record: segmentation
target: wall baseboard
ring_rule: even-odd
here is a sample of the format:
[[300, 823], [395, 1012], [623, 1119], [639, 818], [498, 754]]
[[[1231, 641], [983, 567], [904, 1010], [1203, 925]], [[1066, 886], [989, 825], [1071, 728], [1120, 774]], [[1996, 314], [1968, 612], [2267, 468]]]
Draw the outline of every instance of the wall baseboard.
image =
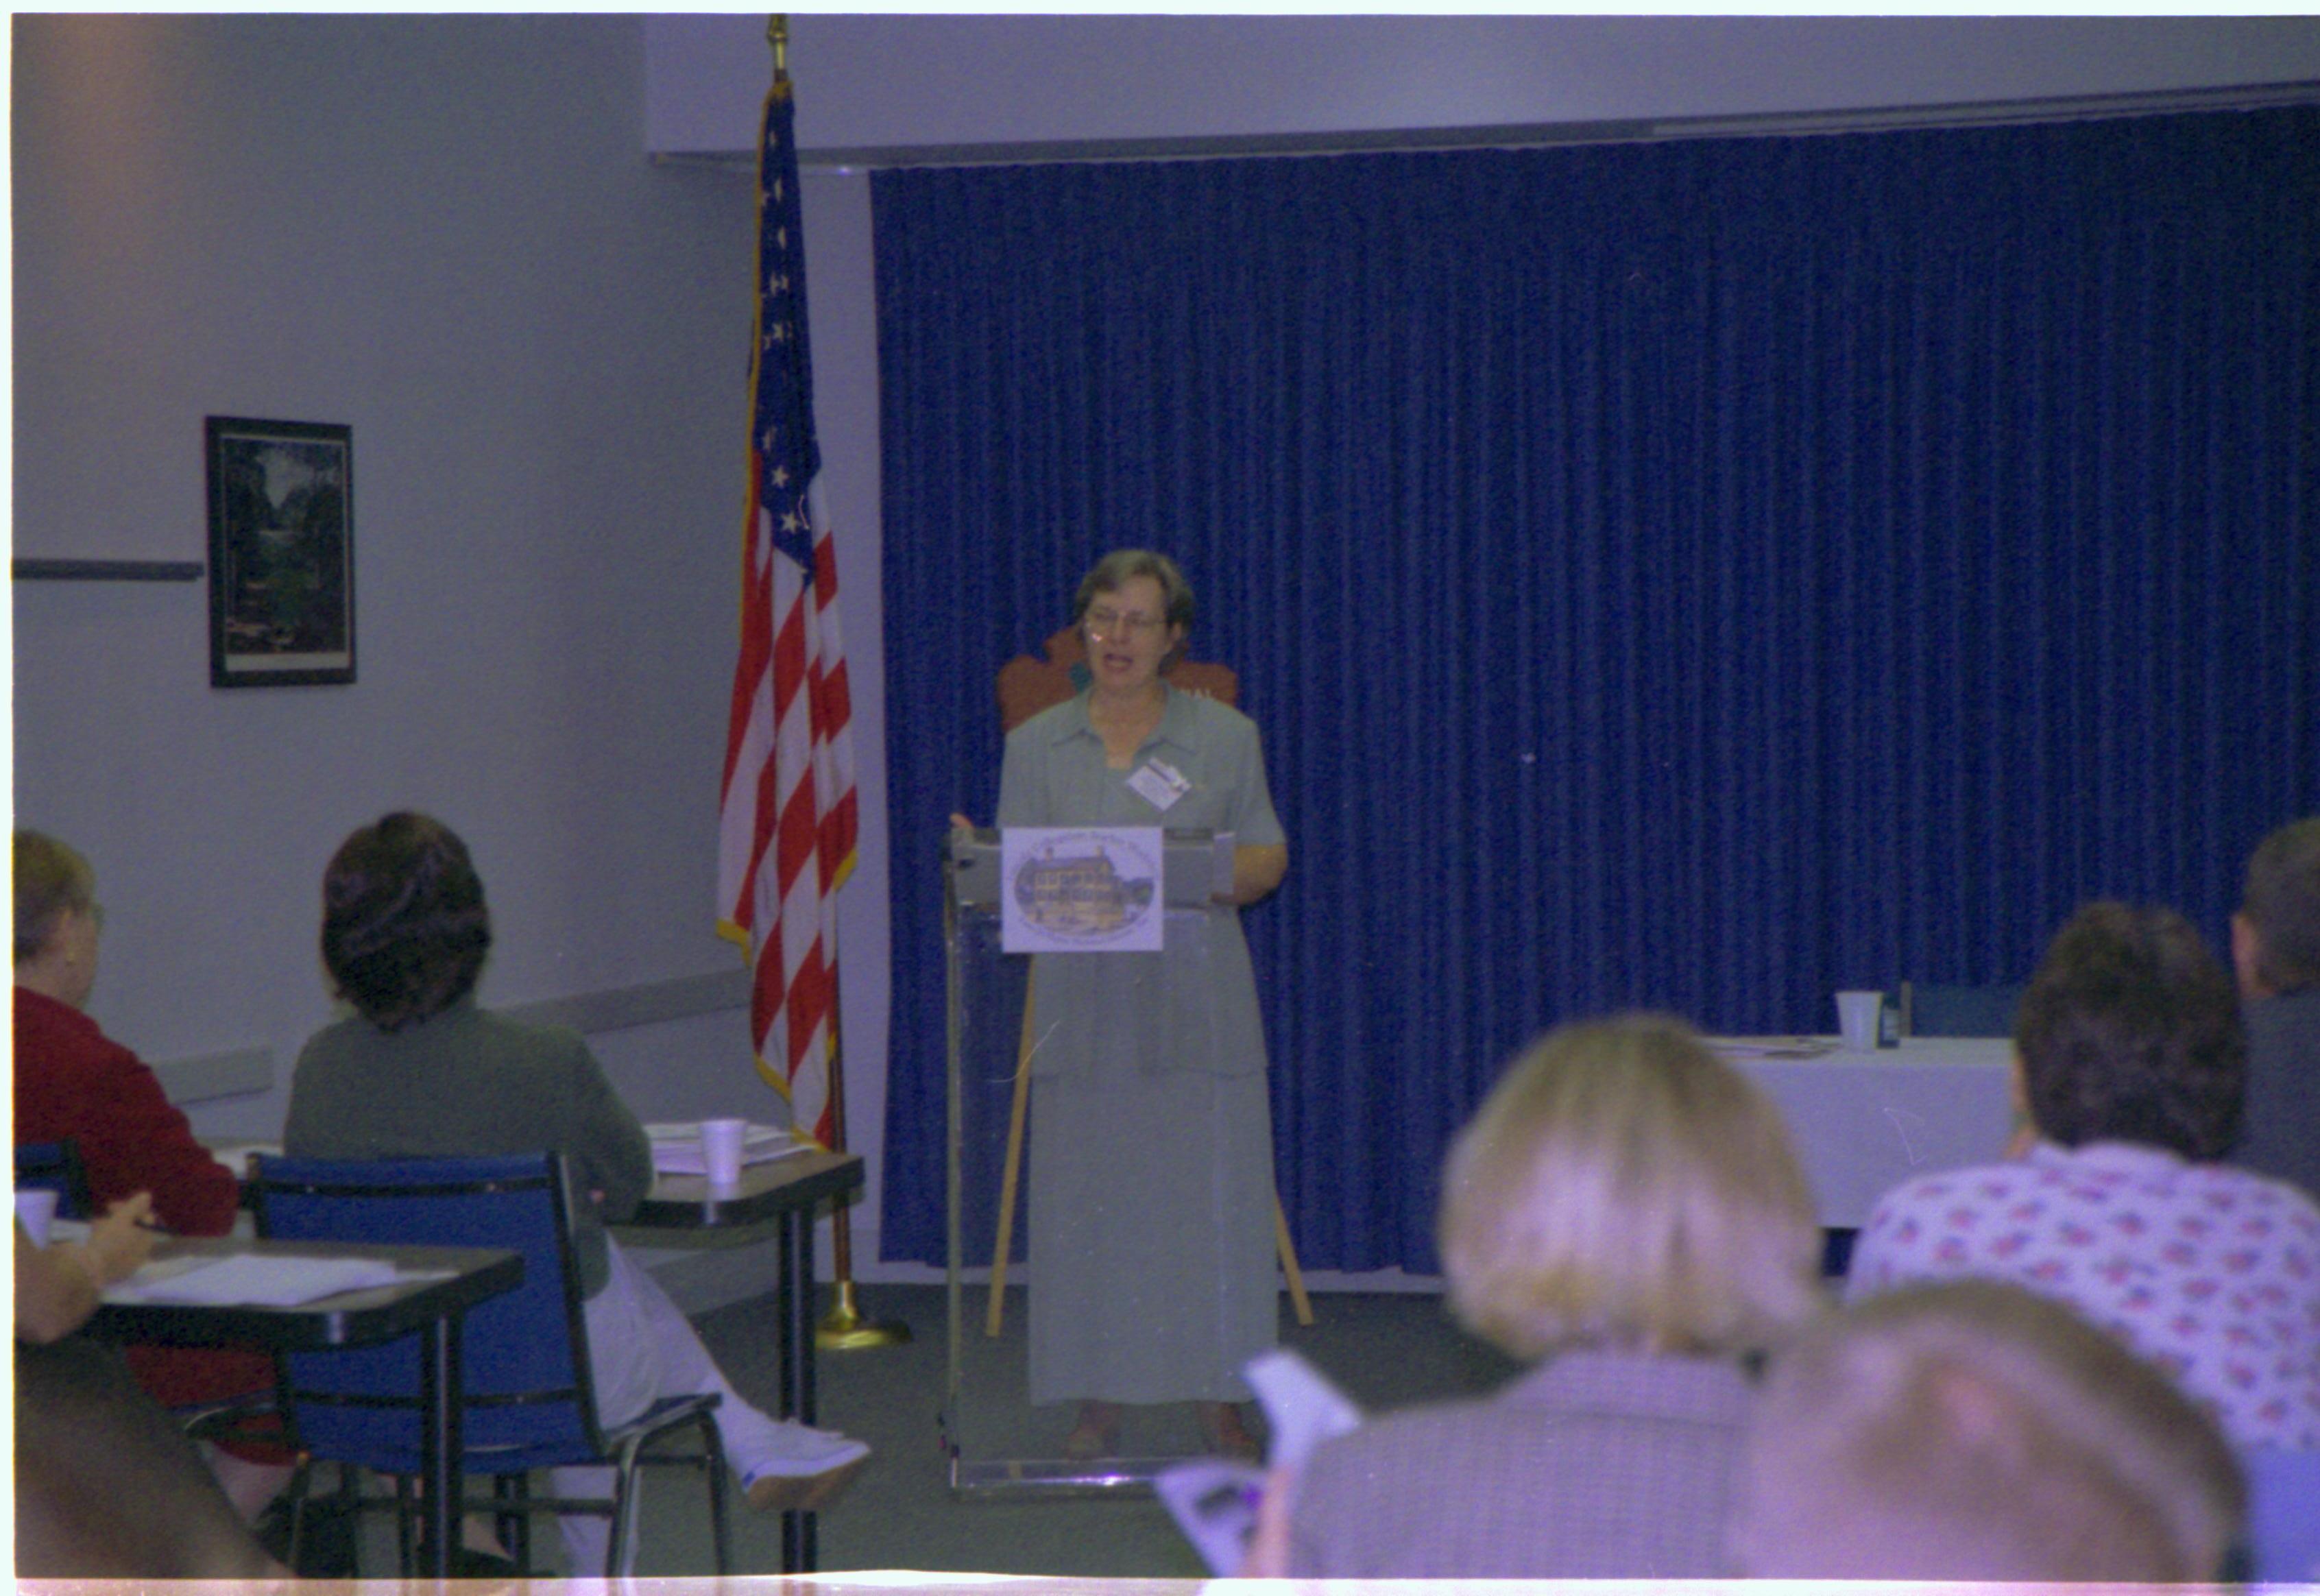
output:
[[[751, 971], [745, 967], [512, 1005], [498, 1011], [528, 1024], [564, 1026], [589, 1035], [747, 1007], [751, 994]], [[164, 1061], [150, 1065], [171, 1102], [181, 1105], [268, 1091], [276, 1084], [272, 1048], [255, 1047]]]
[[160, 1062], [151, 1066], [171, 1103], [179, 1104], [270, 1091], [276, 1083], [272, 1049], [260, 1047], [226, 1051]]
[[618, 1030], [748, 1006], [751, 994], [751, 973], [746, 964], [727, 971], [678, 977], [623, 987], [511, 1005], [496, 1011], [527, 1024], [565, 1026], [586, 1035]]

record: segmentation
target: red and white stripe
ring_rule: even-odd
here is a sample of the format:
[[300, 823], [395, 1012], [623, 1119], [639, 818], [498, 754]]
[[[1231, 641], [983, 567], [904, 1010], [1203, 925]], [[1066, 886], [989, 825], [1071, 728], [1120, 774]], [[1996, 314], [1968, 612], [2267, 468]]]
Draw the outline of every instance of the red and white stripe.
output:
[[755, 503], [745, 563], [741, 649], [736, 677], [720, 810], [720, 902], [724, 930], [748, 948], [755, 965], [750, 1032], [759, 1073], [790, 1099], [794, 1127], [828, 1147], [834, 1139], [831, 1079], [837, 1047], [835, 893], [854, 866], [858, 822], [850, 738], [850, 697], [838, 622], [834, 544], [826, 525], [815, 529], [813, 578], [774, 545], [774, 511]]

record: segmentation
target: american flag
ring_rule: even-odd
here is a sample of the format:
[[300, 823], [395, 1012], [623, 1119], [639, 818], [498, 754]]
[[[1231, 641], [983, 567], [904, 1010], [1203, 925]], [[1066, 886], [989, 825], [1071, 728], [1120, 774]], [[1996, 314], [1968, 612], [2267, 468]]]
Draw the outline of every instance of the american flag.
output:
[[796, 1130], [832, 1146], [837, 1048], [835, 894], [854, 864], [858, 821], [849, 734], [850, 701], [839, 630], [834, 542], [808, 505], [820, 461], [813, 425], [793, 96], [787, 77], [778, 76], [766, 102], [760, 157], [758, 293], [751, 378], [750, 500], [744, 529], [740, 639], [730, 719], [720, 819], [719, 929], [747, 949], [754, 968], [751, 1032], [758, 1072], [789, 1099]]

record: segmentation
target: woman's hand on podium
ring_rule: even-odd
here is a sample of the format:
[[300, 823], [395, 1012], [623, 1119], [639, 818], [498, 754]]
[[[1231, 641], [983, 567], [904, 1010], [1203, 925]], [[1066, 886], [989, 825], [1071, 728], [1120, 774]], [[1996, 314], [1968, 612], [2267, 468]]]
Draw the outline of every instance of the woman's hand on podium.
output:
[[1286, 844], [1241, 845], [1234, 849], [1234, 880], [1229, 892], [1214, 894], [1216, 902], [1244, 907], [1257, 902], [1273, 892], [1285, 877], [1289, 860]]

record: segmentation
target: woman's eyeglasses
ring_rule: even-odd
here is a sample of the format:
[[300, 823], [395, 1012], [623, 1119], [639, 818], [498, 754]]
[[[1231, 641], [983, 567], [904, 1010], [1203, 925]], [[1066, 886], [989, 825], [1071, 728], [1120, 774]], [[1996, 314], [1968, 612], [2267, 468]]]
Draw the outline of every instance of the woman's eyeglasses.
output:
[[1092, 609], [1086, 612], [1085, 621], [1091, 630], [1108, 637], [1132, 638], [1147, 630], [1158, 630], [1163, 624], [1162, 619], [1137, 612], [1122, 612], [1107, 609]]

